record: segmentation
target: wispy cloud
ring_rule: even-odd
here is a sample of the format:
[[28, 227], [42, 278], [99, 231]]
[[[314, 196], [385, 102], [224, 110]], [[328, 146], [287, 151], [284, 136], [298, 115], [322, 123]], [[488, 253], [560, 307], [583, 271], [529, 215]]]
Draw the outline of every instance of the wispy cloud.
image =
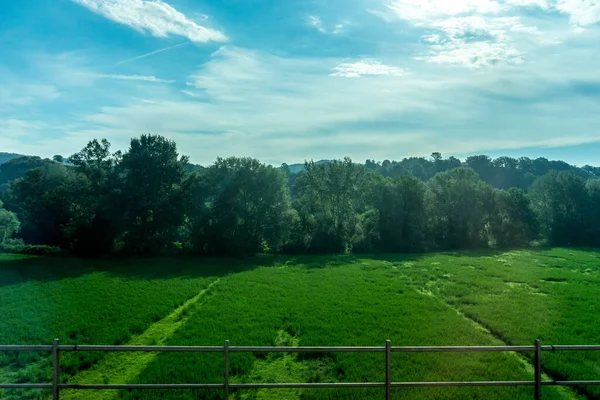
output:
[[163, 52], [167, 51], [180, 47], [188, 45], [193, 42], [187, 42], [172, 46], [171, 46], [157, 50], [152, 52], [137, 56], [124, 60], [115, 63], [115, 65], [120, 65], [126, 63], [128, 63], [132, 61], [144, 58]]
[[168, 4], [160, 0], [71, 0], [94, 12], [118, 23], [126, 25], [141, 32], [148, 32], [154, 36], [164, 38], [170, 35], [176, 35], [186, 37], [193, 42], [207, 42], [212, 41], [223, 42], [228, 39], [222, 32], [199, 25], [185, 16], [184, 14]]
[[0, 82], [0, 111], [7, 108], [27, 105], [33, 102], [43, 102], [57, 100], [61, 95], [60, 91], [53, 85], [43, 84], [35, 84], [29, 83], [21, 84], [17, 84], [9, 82]]
[[319, 16], [309, 16], [307, 20], [307, 23], [311, 26], [318, 30], [319, 32], [323, 33], [327, 33]]
[[[389, 21], [399, 19], [413, 24], [416, 29], [423, 29], [427, 32], [423, 37], [423, 42], [429, 46], [426, 52], [418, 55], [415, 59], [442, 64], [458, 64], [471, 68], [488, 67], [500, 64], [519, 64], [524, 62], [527, 55], [523, 44], [533, 43], [537, 45], [558, 44], [560, 40], [548, 36], [536, 26], [525, 23], [518, 13], [519, 9], [529, 7], [545, 10], [553, 6], [545, 0], [462, 0], [447, 1], [443, 0], [395, 0], [387, 5], [387, 13], [378, 10], [375, 14]], [[563, 1], [577, 1], [575, 0], [559, 0]]]
[[570, 16], [570, 21], [575, 24], [583, 26], [593, 24], [600, 21], [600, 1], [596, 0], [558, 0], [555, 6], [557, 10]]
[[481, 16], [467, 16], [465, 17], [452, 17], [431, 22], [430, 26], [438, 32], [424, 36], [424, 41], [430, 44], [429, 54], [417, 57], [417, 59], [438, 63], [460, 64], [473, 68], [494, 66], [499, 63], [518, 64], [524, 62], [524, 53], [518, 50], [510, 35], [515, 33], [519, 34], [538, 35], [538, 28], [522, 25], [519, 17], [499, 17], [485, 18]]
[[173, 83], [175, 80], [168, 80], [156, 78], [155, 76], [128, 75], [112, 74], [98, 74], [93, 76], [100, 79], [113, 79], [120, 80], [137, 81], [141, 81], [157, 83]]
[[188, 90], [181, 90], [181, 93], [183, 93], [189, 96], [194, 98], [198, 98], [202, 97], [201, 95], [192, 91]]
[[363, 59], [363, 60], [351, 63], [342, 63], [332, 69], [334, 72], [330, 74], [331, 76], [350, 77], [373, 76], [377, 76], [381, 75], [388, 76], [400, 76], [408, 74], [404, 69], [394, 66], [386, 65], [377, 60], [367, 59]]
[[320, 17], [312, 15], [306, 19], [307, 24], [315, 29], [321, 33], [326, 34], [331, 34], [335, 35], [339, 34], [343, 32], [347, 24], [341, 23], [337, 23], [332, 29], [327, 29], [324, 24]]

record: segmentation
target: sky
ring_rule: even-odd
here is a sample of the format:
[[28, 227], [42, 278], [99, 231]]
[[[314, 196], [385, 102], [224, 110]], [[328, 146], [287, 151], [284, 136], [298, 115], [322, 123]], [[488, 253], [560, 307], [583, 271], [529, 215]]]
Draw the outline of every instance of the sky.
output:
[[217, 157], [250, 156], [272, 165], [351, 156], [355, 161], [395, 159], [411, 156], [426, 156], [436, 151], [461, 158], [474, 154], [545, 157], [580, 165], [600, 165], [600, 0], [103, 0], [31, 0], [23, 1], [0, 1], [0, 151], [44, 156], [72, 155], [94, 138], [107, 138], [116, 150], [126, 150], [130, 139], [145, 133], [161, 134], [176, 141], [180, 152], [199, 164], [211, 164]]

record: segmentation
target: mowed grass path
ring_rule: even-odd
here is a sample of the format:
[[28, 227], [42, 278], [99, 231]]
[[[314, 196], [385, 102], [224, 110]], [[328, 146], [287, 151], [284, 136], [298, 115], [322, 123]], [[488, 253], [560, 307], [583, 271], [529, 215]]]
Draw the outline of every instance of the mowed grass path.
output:
[[[46, 258], [0, 255], [0, 344], [51, 344], [54, 337], [60, 338], [62, 344], [124, 344], [139, 336], [155, 323], [171, 313], [232, 268], [233, 263], [222, 260], [207, 263], [207, 260], [174, 259], [89, 261], [72, 259]], [[23, 353], [17, 354], [0, 353], [0, 379], [4, 382], [48, 382], [50, 378], [50, 361], [47, 353]], [[88, 370], [105, 357], [105, 353], [93, 352], [64, 353], [61, 358], [62, 381], [79, 372]], [[0, 398], [44, 398], [48, 391], [0, 391]]]
[[[300, 257], [266, 267], [260, 267], [237, 273], [221, 280], [210, 297], [168, 341], [169, 345], [222, 345], [225, 338], [233, 345], [272, 345], [280, 343], [283, 335], [292, 343], [307, 346], [340, 346], [383, 345], [387, 338], [395, 345], [489, 345], [502, 343], [448, 306], [445, 302], [418, 290], [407, 283], [405, 272], [407, 259], [398, 263], [351, 257]], [[235, 382], [313, 382], [334, 381], [363, 382], [384, 380], [384, 354], [342, 353], [303, 357], [270, 356], [232, 353], [231, 369]], [[403, 354], [395, 353], [392, 358], [393, 381], [486, 380], [513, 380], [532, 379], [531, 370], [517, 355], [506, 353]], [[223, 383], [223, 354], [169, 354], [159, 355], [137, 379], [135, 383]], [[533, 388], [428, 388], [424, 389], [394, 389], [393, 397], [400, 399], [466, 399], [501, 398], [530, 399], [533, 395]], [[371, 399], [382, 398], [383, 390], [351, 389], [303, 391], [238, 391], [236, 399]], [[122, 391], [119, 397], [127, 399], [222, 399], [222, 391]], [[545, 390], [545, 399], [574, 398], [569, 392], [549, 388]]]

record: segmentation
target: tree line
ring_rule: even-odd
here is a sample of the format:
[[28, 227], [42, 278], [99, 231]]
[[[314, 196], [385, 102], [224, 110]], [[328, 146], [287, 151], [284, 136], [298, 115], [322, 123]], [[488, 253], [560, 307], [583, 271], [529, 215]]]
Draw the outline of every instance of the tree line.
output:
[[[593, 178], [593, 166], [588, 176], [560, 164], [528, 165], [526, 158], [513, 163], [504, 158], [492, 160], [483, 155], [469, 158], [463, 163], [452, 157], [445, 160], [437, 152], [425, 163], [411, 158], [398, 163], [354, 163], [349, 158], [322, 163], [306, 162], [301, 173], [292, 174], [286, 166], [277, 168], [250, 158], [220, 158], [208, 168], [194, 167], [185, 156], [180, 156], [174, 142], [156, 134], [132, 139], [127, 152], [112, 152], [108, 140], [93, 140], [79, 152], [65, 159], [59, 156], [45, 162], [4, 185], [1, 195], [4, 205], [0, 205], [0, 239], [4, 246], [23, 244], [56, 246], [80, 256], [119, 254], [151, 255], [178, 252], [212, 255], [246, 255], [271, 252], [306, 253], [409, 252], [455, 249], [522, 247], [537, 241], [551, 245], [594, 246], [600, 244], [600, 181]], [[513, 171], [514, 181], [506, 180], [507, 171]], [[489, 181], [504, 182], [493, 187]]]

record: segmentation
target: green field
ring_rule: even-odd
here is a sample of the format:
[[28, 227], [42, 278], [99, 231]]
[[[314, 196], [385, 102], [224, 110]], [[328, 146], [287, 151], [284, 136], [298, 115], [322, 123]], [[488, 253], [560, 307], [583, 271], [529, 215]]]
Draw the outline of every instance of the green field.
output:
[[[236, 261], [221, 259], [86, 260], [0, 256], [0, 344], [49, 344], [55, 336], [63, 343], [106, 344], [222, 345], [226, 338], [234, 345], [383, 345], [388, 338], [395, 345], [480, 345], [500, 344], [529, 345], [538, 337], [546, 344], [599, 344], [600, 338], [597, 322], [600, 311], [600, 253], [584, 250], [556, 249], [533, 251], [444, 253], [406, 256], [270, 256]], [[61, 360], [63, 382], [92, 383], [222, 383], [223, 354], [85, 353], [65, 353]], [[384, 377], [384, 354], [332, 354], [294, 355], [232, 354], [231, 365], [233, 382], [307, 382], [382, 381]], [[480, 380], [511, 380], [532, 379], [531, 355], [507, 353], [406, 354], [392, 354], [393, 381]], [[543, 371], [553, 379], [600, 379], [600, 354], [589, 353], [543, 353]], [[532, 398], [533, 388], [501, 388], [393, 389], [394, 399], [443, 399]], [[4, 382], [40, 382], [49, 380], [49, 361], [46, 354], [0, 355], [0, 380]], [[235, 399], [382, 399], [382, 391], [362, 389], [239, 391], [234, 394]], [[92, 392], [64, 390], [62, 398], [147, 398], [151, 399], [222, 398], [220, 391], [116, 391]], [[544, 386], [544, 399], [600, 398], [600, 391], [590, 387], [573, 391]], [[0, 391], [0, 399], [46, 398], [48, 392], [40, 391]]]

